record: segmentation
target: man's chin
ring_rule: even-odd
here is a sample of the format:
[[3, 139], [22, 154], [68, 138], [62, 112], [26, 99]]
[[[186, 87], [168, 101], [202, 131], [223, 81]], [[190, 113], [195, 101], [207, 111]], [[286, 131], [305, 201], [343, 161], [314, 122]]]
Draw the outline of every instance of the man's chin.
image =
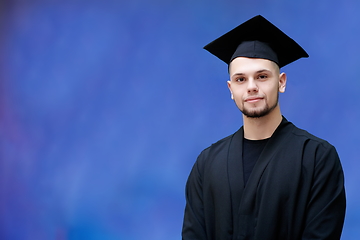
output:
[[268, 107], [266, 108], [257, 110], [253, 110], [251, 111], [247, 109], [242, 110], [243, 115], [244, 115], [249, 118], [260, 118], [265, 116], [269, 114], [273, 109], [274, 108], [270, 109]]
[[261, 113], [263, 112], [258, 113], [254, 112], [256, 113], [245, 113], [243, 112], [244, 115], [249, 118], [260, 118], [265, 116], [269, 113]]

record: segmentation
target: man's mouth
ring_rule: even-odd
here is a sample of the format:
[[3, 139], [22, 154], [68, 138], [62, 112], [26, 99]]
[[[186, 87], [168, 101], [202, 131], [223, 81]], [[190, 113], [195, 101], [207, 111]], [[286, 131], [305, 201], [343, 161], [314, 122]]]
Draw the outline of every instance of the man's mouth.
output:
[[252, 103], [253, 103], [257, 102], [263, 99], [262, 97], [249, 97], [245, 99], [245, 102]]

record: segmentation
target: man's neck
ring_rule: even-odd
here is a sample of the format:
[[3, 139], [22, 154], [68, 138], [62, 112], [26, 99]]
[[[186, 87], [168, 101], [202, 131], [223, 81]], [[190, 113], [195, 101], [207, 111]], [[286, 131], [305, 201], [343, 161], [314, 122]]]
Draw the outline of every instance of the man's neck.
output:
[[265, 116], [264, 117], [256, 118], [250, 118], [243, 115], [244, 132], [244, 136], [246, 139], [253, 140], [259, 140], [263, 139], [270, 138], [274, 132], [281, 122], [282, 121], [282, 117], [279, 106], [278, 105], [275, 109]]

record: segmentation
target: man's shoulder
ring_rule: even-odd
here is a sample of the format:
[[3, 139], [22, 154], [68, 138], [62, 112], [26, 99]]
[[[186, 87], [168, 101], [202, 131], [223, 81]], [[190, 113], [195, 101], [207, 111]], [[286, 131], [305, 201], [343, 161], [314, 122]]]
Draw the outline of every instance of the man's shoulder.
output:
[[328, 141], [317, 136], [303, 129], [296, 126], [292, 123], [291, 122], [292, 128], [291, 126], [291, 131], [292, 137], [299, 140], [303, 142], [306, 142], [311, 144], [320, 145], [326, 148], [333, 147]]
[[239, 129], [235, 132], [230, 135], [227, 136], [221, 139], [210, 145], [207, 149], [220, 148], [224, 146], [228, 146], [234, 138], [238, 139], [243, 138], [243, 127], [239, 127], [241, 128]]
[[212, 155], [214, 152], [218, 152], [224, 149], [227, 149], [234, 136], [242, 133], [242, 128], [236, 131], [236, 132], [221, 139], [213, 143], [202, 151], [200, 154], [200, 157], [207, 158], [209, 155], [211, 151]]
[[240, 130], [236, 131], [236, 132], [221, 139], [212, 144], [211, 143], [211, 147], [210, 145], [209, 148], [219, 146], [226, 144], [228, 144], [230, 142], [234, 135], [238, 133], [238, 131], [241, 131]]

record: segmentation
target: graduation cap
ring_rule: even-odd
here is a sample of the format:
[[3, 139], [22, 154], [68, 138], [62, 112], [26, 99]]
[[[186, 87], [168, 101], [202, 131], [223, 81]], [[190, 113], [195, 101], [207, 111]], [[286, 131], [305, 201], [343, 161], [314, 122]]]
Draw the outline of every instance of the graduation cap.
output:
[[228, 64], [235, 58], [238, 57], [261, 58], [270, 60], [276, 63], [280, 68], [303, 57], [310, 57], [303, 48], [274, 25], [270, 22], [260, 15], [258, 15], [243, 23], [205, 46], [204, 49], [205, 49], [220, 59]]

